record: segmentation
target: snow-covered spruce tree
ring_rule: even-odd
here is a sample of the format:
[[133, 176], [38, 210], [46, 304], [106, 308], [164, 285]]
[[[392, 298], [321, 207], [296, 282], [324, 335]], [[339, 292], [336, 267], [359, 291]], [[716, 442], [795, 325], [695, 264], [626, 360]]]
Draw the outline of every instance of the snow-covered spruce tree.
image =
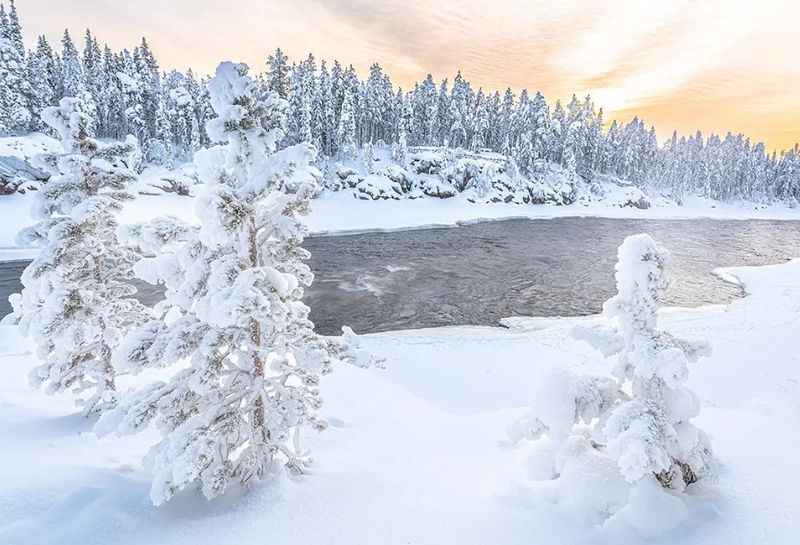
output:
[[344, 92], [339, 123], [336, 134], [336, 145], [341, 157], [347, 159], [355, 158], [357, 145], [356, 142], [356, 134], [355, 115], [351, 93], [346, 89]]
[[558, 446], [559, 465], [564, 466], [578, 444], [616, 461], [621, 476], [630, 483], [640, 483], [644, 479], [658, 481], [662, 486], [679, 490], [709, 474], [713, 463], [711, 447], [705, 434], [690, 422], [699, 413], [699, 403], [693, 393], [685, 387], [689, 364], [710, 351], [705, 343], [681, 340], [657, 329], [657, 311], [667, 287], [669, 254], [648, 235], [642, 234], [627, 238], [619, 248], [616, 275], [618, 294], [603, 306], [610, 324], [590, 329], [576, 328], [576, 337], [590, 342], [606, 356], [619, 356], [615, 377], [583, 376], [559, 370], [542, 381], [530, 414], [514, 425], [510, 431], [511, 438], [536, 440], [545, 434]]
[[371, 174], [375, 174], [375, 163], [374, 148], [372, 142], [366, 141], [362, 148], [362, 161], [365, 169], [367, 173]]
[[401, 106], [401, 112], [398, 118], [398, 128], [397, 126], [398, 139], [392, 148], [392, 159], [399, 164], [404, 167], [406, 166], [408, 151], [407, 135], [408, 129], [412, 115], [408, 104], [404, 102]]
[[617, 462], [625, 478], [630, 482], [654, 476], [663, 486], [680, 490], [709, 474], [713, 455], [707, 436], [690, 422], [699, 412], [699, 400], [685, 385], [688, 375], [688, 364], [709, 353], [707, 343], [685, 341], [657, 328], [657, 312], [668, 284], [667, 271], [670, 255], [647, 234], [627, 237], [619, 249], [616, 276], [618, 294], [604, 304], [604, 314], [614, 321], [623, 341], [616, 373], [620, 380], [630, 381], [632, 398], [617, 406], [610, 415], [604, 429], [609, 453]]
[[28, 107], [28, 96], [32, 95], [26, 72], [25, 57], [20, 55], [18, 50], [13, 41], [13, 34], [9, 27], [10, 23], [0, 24], [0, 135], [15, 134], [21, 134], [27, 131], [31, 122], [32, 115]]
[[233, 482], [245, 484], [268, 475], [282, 465], [294, 472], [302, 472], [307, 458], [299, 443], [301, 427], [323, 428], [326, 424], [315, 414], [321, 403], [318, 387], [320, 376], [339, 360], [366, 366], [372, 359], [359, 349], [349, 329], [341, 341], [316, 336], [301, 297], [314, 277], [304, 261], [309, 253], [300, 246], [307, 231], [299, 219], [317, 188], [318, 172], [310, 164], [316, 154], [312, 145], [304, 143], [277, 150], [285, 135], [287, 102], [272, 91], [265, 98], [258, 95], [258, 84], [248, 77], [246, 64], [221, 63], [209, 85], [211, 102], [218, 117], [207, 123], [210, 138], [224, 144], [195, 155], [207, 191], [198, 203], [199, 229], [166, 219], [128, 229], [130, 240], [156, 255], [137, 266], [140, 277], [166, 285], [166, 300], [155, 309], [162, 316], [132, 331], [114, 358], [119, 367], [135, 372], [150, 367], [163, 367], [186, 361], [190, 364], [168, 381], [141, 390], [99, 422], [98, 431], [135, 432], [154, 420], [163, 432], [163, 440], [153, 448], [147, 458], [155, 474], [150, 499], [158, 506], [182, 489], [197, 483], [207, 498], [218, 496]]
[[36, 197], [32, 215], [39, 222], [22, 231], [18, 238], [20, 245], [41, 244], [42, 250], [22, 274], [23, 292], [10, 297], [14, 312], [6, 320], [19, 324], [21, 332], [34, 340], [41, 364], [31, 372], [31, 382], [45, 387], [48, 393], [71, 390], [77, 394], [87, 391], [91, 392], [88, 398], [78, 400], [87, 415], [104, 411], [116, 404], [115, 372], [110, 358], [124, 330], [144, 316], [144, 308], [131, 297], [136, 290], [128, 284], [136, 257], [132, 251], [121, 246], [116, 236], [117, 221], [115, 215], [121, 201], [131, 197], [124, 189], [136, 177], [125, 165], [125, 157], [135, 152], [136, 142], [132, 139], [123, 143], [101, 144], [87, 135], [89, 120], [82, 100], [64, 97], [58, 106], [45, 109], [41, 118], [61, 136], [64, 152], [41, 159], [54, 173]]
[[282, 98], [288, 98], [290, 70], [287, 57], [279, 47], [273, 53], [269, 55], [266, 62], [267, 66], [267, 84], [269, 90], [276, 93]]

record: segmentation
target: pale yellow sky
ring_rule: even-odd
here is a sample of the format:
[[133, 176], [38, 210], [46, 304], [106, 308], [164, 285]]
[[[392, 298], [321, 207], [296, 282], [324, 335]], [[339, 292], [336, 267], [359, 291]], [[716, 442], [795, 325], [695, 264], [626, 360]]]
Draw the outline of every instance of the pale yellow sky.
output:
[[244, 61], [261, 71], [267, 53], [279, 45], [294, 59], [312, 52], [318, 57], [352, 63], [363, 75], [370, 63], [378, 59], [396, 83], [405, 87], [431, 73], [438, 79], [452, 76], [459, 67], [473, 84], [494, 90], [506, 88], [541, 90], [549, 100], [590, 92], [611, 118], [626, 120], [638, 113], [665, 138], [676, 128], [684, 134], [695, 130], [743, 132], [756, 140], [764, 140], [770, 149], [791, 147], [800, 137], [800, 2], [787, 0], [744, 1], [738, 0], [679, 0], [655, 2], [616, 0], [601, 2], [497, 0], [490, 2], [474, 0], [424, 2], [419, 0], [244, 0], [222, 2], [211, 0], [16, 0], [29, 44], [38, 33], [57, 41], [65, 26], [79, 38], [87, 26], [114, 48], [130, 47], [146, 35], [163, 67], [192, 68], [206, 74], [221, 60]]

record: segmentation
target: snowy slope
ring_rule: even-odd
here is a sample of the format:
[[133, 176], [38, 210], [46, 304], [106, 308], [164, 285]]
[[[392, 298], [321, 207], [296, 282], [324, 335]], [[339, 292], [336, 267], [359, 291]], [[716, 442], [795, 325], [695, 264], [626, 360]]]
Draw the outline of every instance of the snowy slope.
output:
[[[211, 503], [187, 493], [158, 511], [148, 501], [148, 475], [139, 462], [153, 436], [96, 439], [69, 399], [49, 398], [28, 389], [25, 378], [33, 358], [12, 327], [0, 328], [0, 363], [5, 373], [0, 389], [0, 464], [0, 544], [43, 544], [263, 544], [487, 544], [557, 543], [641, 544], [642, 539], [624, 520], [601, 528], [590, 523], [597, 515], [588, 501], [592, 487], [576, 483], [572, 495], [554, 495], [548, 482], [540, 482], [544, 444], [511, 447], [504, 430], [522, 413], [546, 370], [566, 366], [600, 372], [614, 364], [568, 336], [575, 324], [598, 319], [515, 319], [511, 329], [467, 327], [410, 331], [364, 336], [365, 345], [388, 359], [388, 370], [339, 369], [323, 381], [324, 411], [332, 428], [308, 441], [316, 460], [312, 473], [294, 481], [281, 476], [246, 493]], [[742, 282], [751, 295], [726, 307], [664, 310], [661, 325], [679, 335], [710, 340], [715, 353], [692, 370], [690, 384], [704, 404], [697, 425], [707, 431], [723, 467], [717, 483], [691, 490], [688, 518], [654, 542], [676, 544], [794, 544], [800, 531], [797, 461], [800, 447], [800, 353], [797, 349], [800, 314], [800, 260], [784, 265], [723, 270], [725, 277]]]

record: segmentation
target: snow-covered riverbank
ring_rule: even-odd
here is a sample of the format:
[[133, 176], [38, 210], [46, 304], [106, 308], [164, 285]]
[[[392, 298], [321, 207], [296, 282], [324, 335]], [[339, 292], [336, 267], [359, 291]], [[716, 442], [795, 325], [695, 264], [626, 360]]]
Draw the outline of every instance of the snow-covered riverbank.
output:
[[[600, 202], [589, 205], [577, 204], [564, 206], [544, 205], [526, 205], [499, 203], [471, 203], [463, 195], [447, 199], [425, 198], [413, 200], [389, 200], [367, 201], [354, 198], [350, 191], [324, 192], [313, 201], [311, 213], [305, 219], [313, 234], [339, 234], [370, 231], [382, 231], [456, 226], [460, 224], [516, 218], [543, 219], [565, 217], [584, 217], [662, 219], [685, 219], [704, 218], [734, 220], [762, 219], [800, 221], [800, 209], [777, 205], [768, 207], [744, 203], [726, 204], [695, 198], [688, 201], [684, 206], [666, 205], [642, 209], [607, 205]], [[0, 260], [30, 259], [37, 250], [17, 247], [14, 240], [17, 232], [31, 221], [29, 214], [31, 193], [23, 195], [11, 195], [0, 198], [0, 215], [4, 227], [0, 232]], [[142, 221], [162, 215], [174, 215], [189, 221], [196, 221], [194, 214], [194, 199], [173, 194], [159, 195], [140, 195], [133, 201], [126, 204], [120, 219], [124, 223]]]
[[[581, 181], [575, 202], [565, 205], [512, 202], [486, 202], [486, 198], [478, 198], [474, 190], [460, 192], [449, 198], [436, 198], [419, 191], [399, 196], [391, 192], [391, 198], [373, 200], [357, 187], [335, 191], [327, 190], [314, 199], [306, 221], [313, 234], [338, 234], [369, 231], [382, 231], [455, 226], [459, 224], [515, 218], [601, 217], [606, 218], [683, 219], [703, 218], [745, 220], [749, 219], [800, 220], [800, 208], [791, 208], [783, 204], [764, 205], [750, 202], [726, 203], [689, 196], [681, 207], [665, 197], [646, 197], [641, 190], [613, 177], [599, 175], [593, 186]], [[141, 221], [163, 215], [172, 215], [194, 222], [194, 198], [161, 191], [163, 187], [171, 184], [164, 179], [179, 180], [195, 193], [201, 189], [188, 187], [196, 181], [192, 166], [186, 165], [174, 171], [155, 166], [145, 169], [136, 184], [137, 198], [125, 204], [120, 220], [124, 223]], [[0, 196], [0, 215], [3, 227], [0, 231], [0, 261], [28, 259], [35, 255], [35, 250], [16, 247], [15, 238], [18, 231], [31, 223], [30, 207], [33, 192]], [[46, 136], [35, 133], [24, 137], [0, 137], [0, 156], [6, 155], [30, 162], [35, 156], [58, 148], [58, 142]], [[404, 170], [394, 164], [386, 148], [375, 154], [382, 159], [385, 171]], [[541, 182], [542, 190], [565, 184], [564, 178], [555, 171], [547, 183]], [[364, 165], [351, 161], [352, 165], [339, 169], [354, 173]], [[638, 208], [633, 203], [641, 197], [649, 208]], [[411, 176], [421, 177], [418, 184], [431, 176], [405, 173]], [[340, 175], [334, 170], [328, 174], [338, 181]], [[381, 180], [391, 183], [385, 175]]]
[[427, 199], [388, 201], [366, 201], [355, 199], [346, 192], [327, 193], [317, 198], [307, 219], [311, 231], [317, 234], [325, 233], [338, 234], [345, 232], [396, 230], [456, 225], [466, 223], [517, 218], [545, 219], [564, 217], [584, 217], [662, 219], [691, 219], [700, 218], [745, 220], [749, 219], [800, 220], [800, 210], [782, 206], [764, 207], [750, 203], [726, 204], [695, 198], [689, 200], [684, 206], [668, 205], [642, 209], [609, 205], [601, 202], [586, 205], [578, 203], [564, 206], [546, 205], [524, 205], [500, 203], [472, 203], [461, 197], [446, 199]]
[[[367, 335], [364, 344], [389, 361], [387, 370], [341, 369], [323, 380], [324, 412], [331, 424], [329, 431], [307, 438], [316, 461], [310, 474], [295, 481], [282, 477], [258, 487], [242, 497], [210, 503], [191, 493], [158, 510], [148, 500], [149, 478], [140, 461], [154, 435], [96, 439], [89, 423], [75, 413], [72, 399], [47, 397], [28, 388], [26, 376], [33, 363], [32, 355], [13, 327], [0, 327], [0, 364], [4, 370], [0, 393], [0, 499], [0, 543], [53, 544], [159, 544], [252, 543], [392, 543], [528, 544], [546, 535], [549, 543], [641, 543], [639, 535], [622, 519], [598, 528], [591, 523], [596, 516], [583, 488], [568, 497], [551, 494], [539, 461], [546, 443], [510, 447], [505, 430], [525, 410], [543, 373], [562, 366], [603, 373], [614, 363], [568, 335], [574, 324], [596, 321], [596, 316], [578, 319], [518, 319], [507, 322], [512, 328], [458, 327]], [[787, 264], [758, 268], [725, 269], [722, 274], [745, 284], [749, 296], [728, 306], [664, 310], [661, 325], [679, 335], [710, 340], [714, 353], [691, 370], [690, 386], [703, 401], [697, 424], [708, 432], [722, 466], [718, 482], [689, 491], [689, 516], [678, 527], [661, 536], [659, 542], [674, 544], [745, 543], [793, 544], [800, 530], [797, 461], [800, 450], [800, 429], [793, 424], [800, 416], [800, 356], [796, 346], [800, 322], [800, 259]]]

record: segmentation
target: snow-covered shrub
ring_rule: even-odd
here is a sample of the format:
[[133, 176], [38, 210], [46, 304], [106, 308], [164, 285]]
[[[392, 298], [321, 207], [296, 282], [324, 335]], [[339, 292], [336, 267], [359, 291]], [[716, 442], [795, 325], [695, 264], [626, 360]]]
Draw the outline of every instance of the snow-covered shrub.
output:
[[542, 170], [538, 172], [535, 177], [547, 185], [554, 204], [561, 205], [568, 205], [574, 203], [578, 195], [578, 178], [574, 173], [551, 163], [542, 166]]
[[131, 198], [126, 189], [137, 177], [120, 159], [132, 153], [137, 141], [131, 138], [123, 143], [102, 144], [88, 136], [88, 117], [81, 99], [63, 98], [58, 106], [45, 109], [41, 118], [61, 136], [63, 152], [46, 158], [41, 162], [53, 168], [52, 176], [35, 198], [33, 214], [38, 223], [22, 231], [18, 238], [20, 245], [38, 244], [43, 249], [22, 274], [23, 292], [10, 297], [15, 312], [6, 319], [19, 324], [20, 330], [36, 342], [38, 358], [43, 362], [31, 372], [32, 383], [44, 386], [49, 393], [71, 390], [77, 393], [91, 391], [89, 398], [79, 400], [87, 414], [98, 413], [114, 406], [117, 400], [112, 354], [126, 328], [138, 322], [144, 315], [144, 308], [131, 297], [136, 291], [128, 282], [133, 276], [132, 268], [137, 256], [119, 243], [116, 233], [117, 225], [115, 214], [121, 207], [120, 201]]
[[335, 163], [327, 168], [323, 182], [324, 188], [334, 191], [338, 191], [355, 188], [359, 181], [363, 180], [363, 176], [360, 176], [357, 170], [351, 166], [340, 163]]
[[[618, 475], [631, 485], [630, 502], [634, 502], [648, 487], [646, 480], [677, 491], [711, 474], [713, 457], [708, 437], [690, 422], [699, 412], [699, 400], [685, 385], [688, 375], [688, 364], [709, 353], [706, 343], [681, 340], [657, 328], [657, 312], [668, 284], [669, 254], [647, 234], [627, 237], [619, 248], [616, 268], [617, 294], [604, 304], [604, 313], [609, 325], [577, 329], [575, 336], [597, 347], [604, 356], [617, 356], [617, 364], [612, 377], [575, 375], [566, 371], [554, 372], [538, 383], [531, 412], [508, 431], [513, 440], [536, 439], [546, 435], [556, 446], [556, 476], [570, 465], [571, 452], [581, 452], [584, 460], [608, 460], [617, 465]], [[584, 454], [588, 444], [595, 452], [589, 459]]]
[[321, 404], [319, 378], [340, 360], [365, 366], [372, 362], [349, 329], [340, 340], [316, 336], [301, 297], [314, 278], [305, 261], [310, 255], [301, 245], [307, 231], [299, 216], [305, 214], [318, 183], [319, 173], [312, 165], [316, 149], [306, 142], [278, 150], [285, 134], [287, 103], [272, 91], [262, 99], [258, 84], [248, 77], [246, 64], [221, 63], [208, 87], [217, 118], [207, 124], [210, 137], [225, 144], [197, 154], [195, 160], [206, 188], [197, 205], [199, 228], [166, 218], [125, 230], [131, 241], [153, 256], [137, 264], [137, 274], [147, 281], [164, 283], [167, 298], [155, 308], [159, 317], [131, 331], [114, 357], [119, 366], [134, 373], [146, 368], [188, 364], [169, 380], [143, 388], [98, 423], [98, 432], [140, 430], [154, 419], [164, 436], [147, 457], [154, 473], [150, 499], [158, 506], [182, 489], [197, 483], [207, 498], [218, 496], [233, 482], [245, 484], [265, 476], [282, 465], [294, 472], [302, 472], [308, 459], [300, 444], [301, 427], [324, 428], [326, 423], [316, 414]]
[[176, 168], [169, 169], [164, 167], [152, 165], [144, 169], [139, 178], [139, 182], [134, 189], [139, 195], [154, 195], [173, 194], [181, 196], [190, 196], [194, 194], [194, 188], [201, 183], [193, 164], [189, 163]]
[[[534, 402], [528, 415], [513, 424], [509, 431], [509, 436], [515, 441], [526, 440], [536, 440], [546, 434], [558, 445], [562, 445], [580, 427], [589, 432], [602, 430], [602, 426], [596, 426], [595, 418], [603, 422], [611, 408], [620, 400], [627, 399], [627, 395], [621, 391], [619, 383], [611, 377], [593, 376], [582, 376], [563, 370], [547, 373], [535, 387]], [[602, 439], [593, 434], [595, 440]]]

